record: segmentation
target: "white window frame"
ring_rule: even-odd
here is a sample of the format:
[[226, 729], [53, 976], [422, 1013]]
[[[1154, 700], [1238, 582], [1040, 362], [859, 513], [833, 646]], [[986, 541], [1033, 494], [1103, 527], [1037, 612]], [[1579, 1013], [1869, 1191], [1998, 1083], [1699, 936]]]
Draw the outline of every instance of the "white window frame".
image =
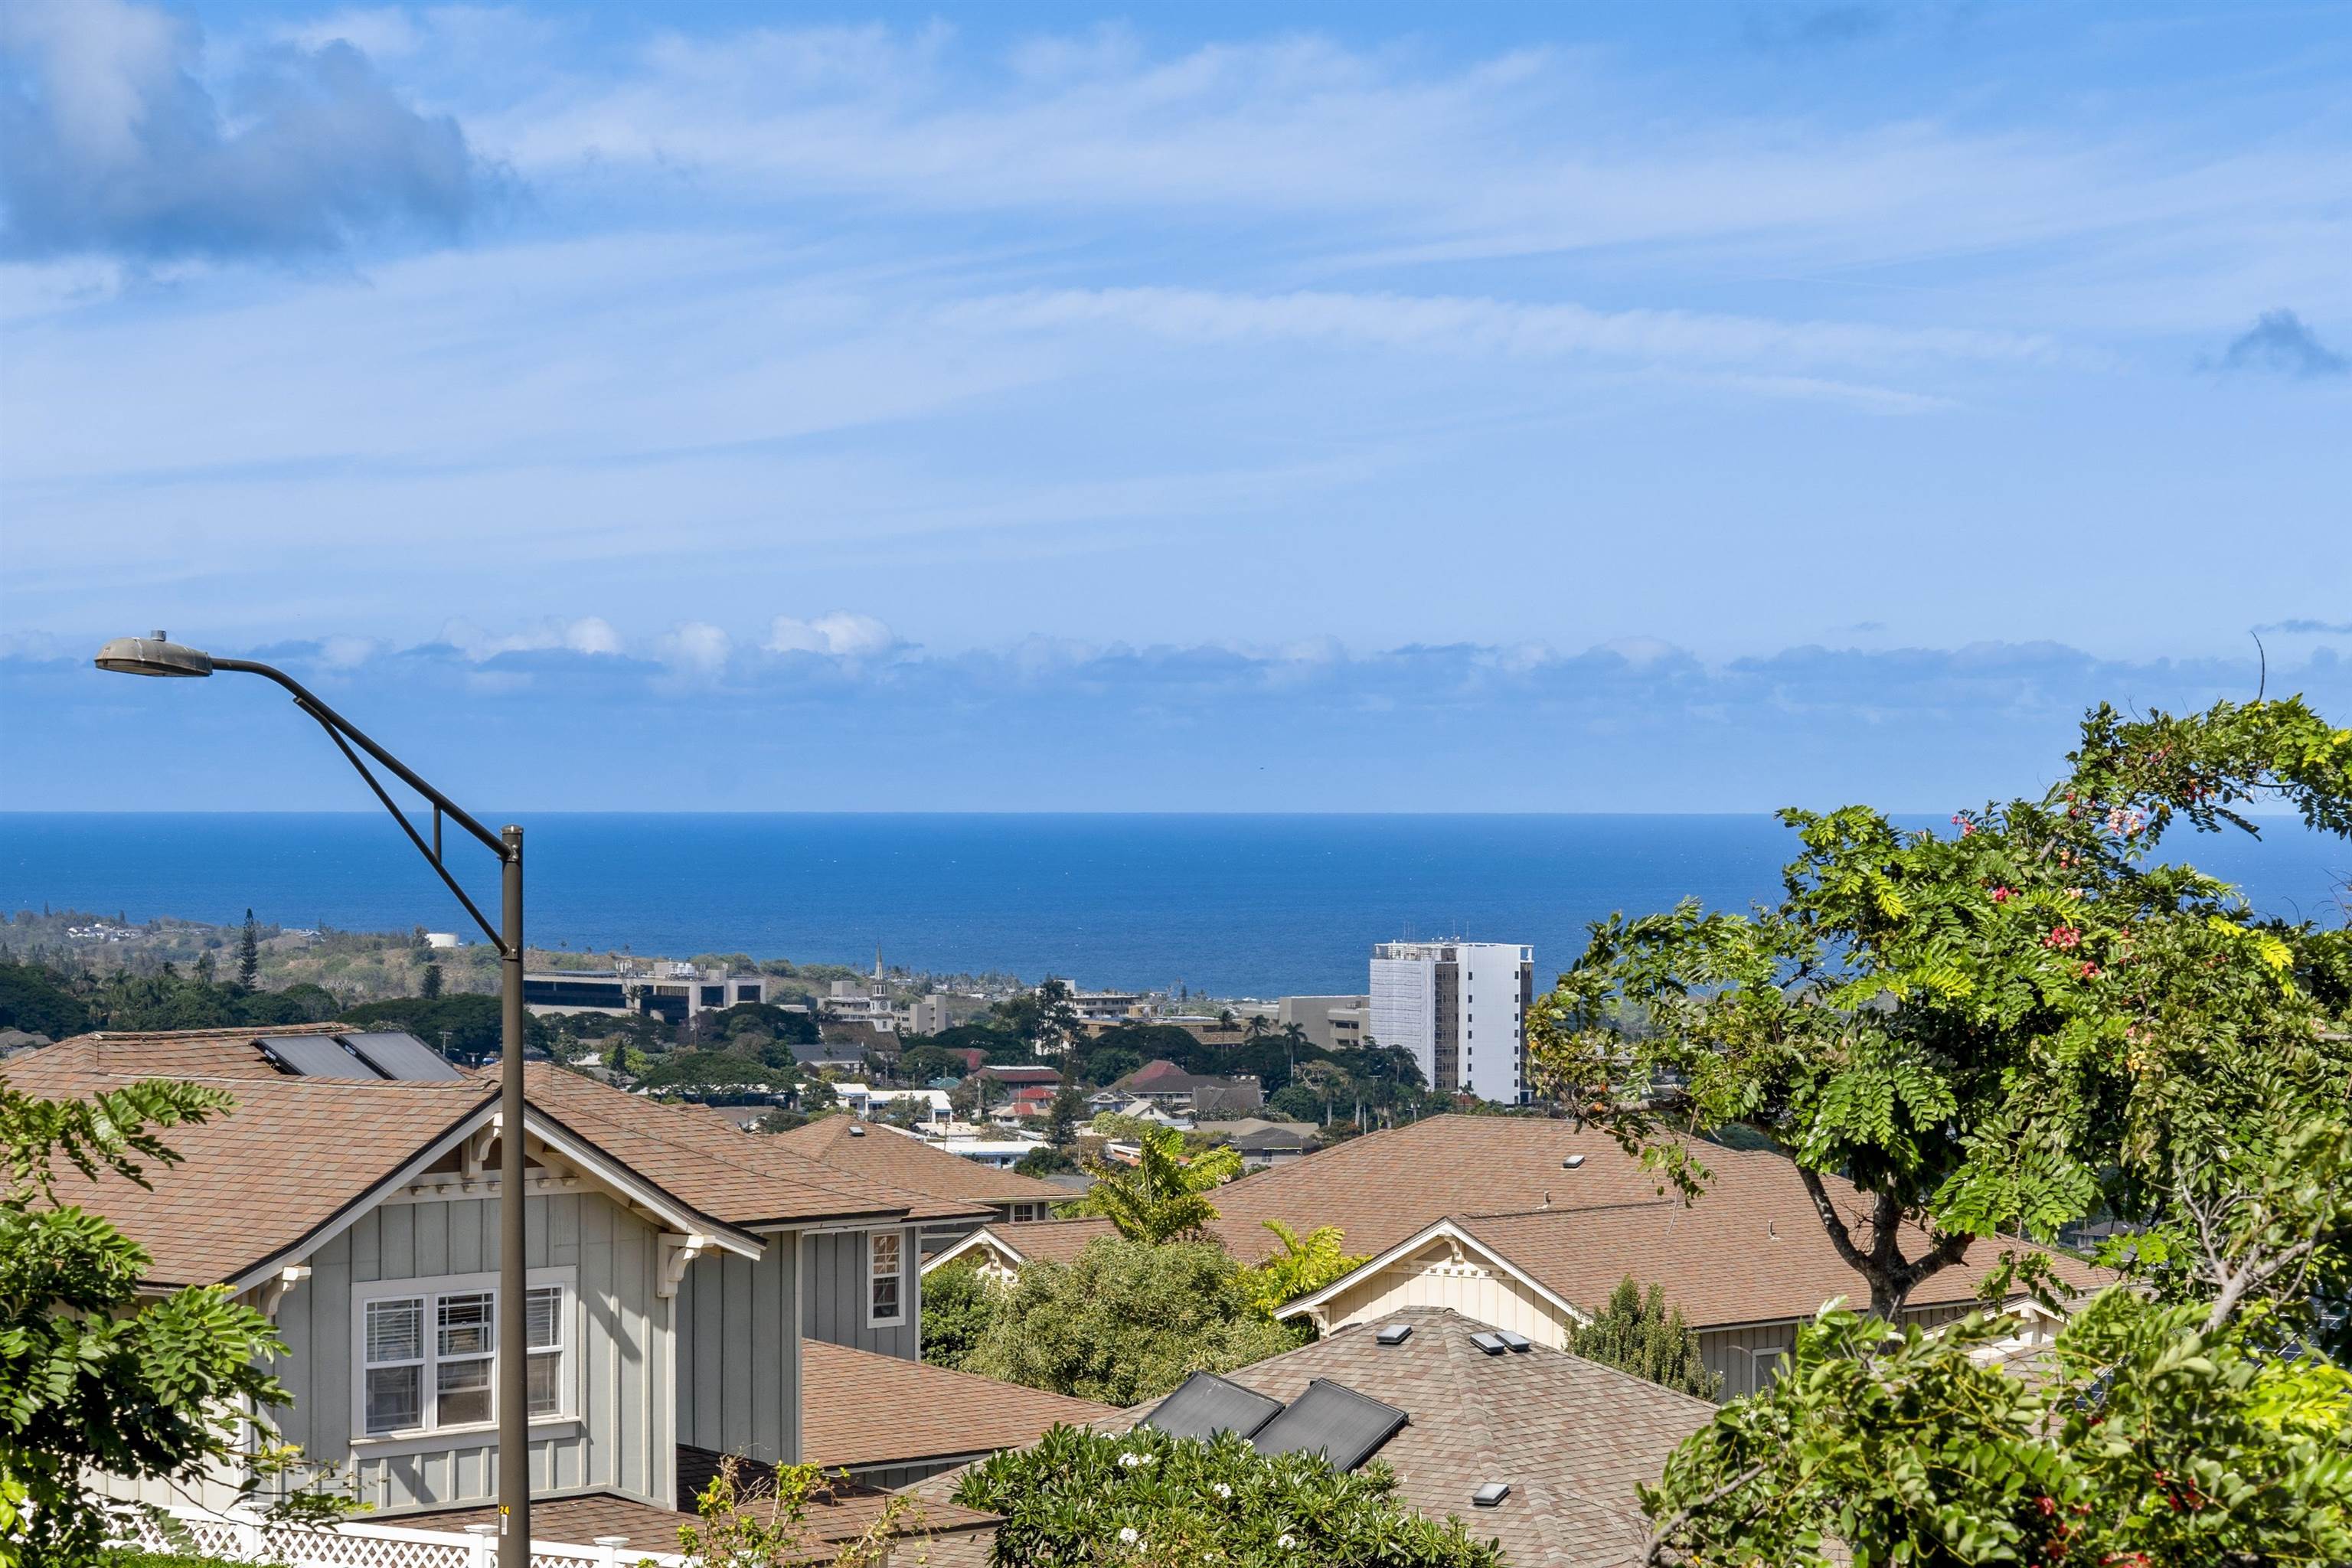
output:
[[[494, 1433], [497, 1426], [498, 1349], [491, 1352], [491, 1410], [487, 1421], [445, 1424], [437, 1422], [438, 1303], [445, 1298], [487, 1293], [491, 1299], [492, 1322], [497, 1322], [499, 1275], [495, 1272], [377, 1280], [354, 1286], [352, 1300], [352, 1441], [355, 1447], [397, 1443], [453, 1435]], [[404, 1299], [421, 1300], [423, 1317], [422, 1357], [419, 1361], [384, 1363], [419, 1365], [421, 1424], [381, 1432], [368, 1431], [366, 1405], [368, 1305], [373, 1301]], [[530, 1415], [532, 1426], [575, 1421], [582, 1403], [578, 1384], [583, 1360], [578, 1352], [580, 1307], [575, 1267], [535, 1268], [526, 1274], [526, 1290], [554, 1289], [560, 1291], [554, 1323], [555, 1344], [526, 1352], [557, 1359], [557, 1408]], [[452, 1356], [450, 1362], [475, 1358]]]
[[[899, 1327], [908, 1322], [908, 1277], [905, 1232], [896, 1229], [866, 1231], [863, 1250], [866, 1327], [870, 1329]], [[895, 1278], [898, 1284], [896, 1311], [892, 1316], [878, 1315], [875, 1309], [875, 1287], [881, 1279]], [[887, 1240], [892, 1245], [894, 1269], [888, 1274], [877, 1269], [877, 1241]]]

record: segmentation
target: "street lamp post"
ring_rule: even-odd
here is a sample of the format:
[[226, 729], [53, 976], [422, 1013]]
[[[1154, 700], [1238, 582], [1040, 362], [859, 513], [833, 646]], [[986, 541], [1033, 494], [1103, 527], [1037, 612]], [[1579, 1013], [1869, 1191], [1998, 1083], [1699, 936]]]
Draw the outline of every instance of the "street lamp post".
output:
[[[116, 638], [103, 645], [94, 662], [102, 670], [153, 677], [206, 677], [217, 671], [257, 674], [275, 682], [291, 694], [297, 706], [321, 726], [500, 954], [502, 1003], [499, 1276], [497, 1323], [499, 1568], [529, 1568], [530, 1537], [528, 1419], [524, 1158], [522, 829], [510, 824], [495, 835], [291, 678], [268, 664], [215, 657], [171, 641], [160, 630], [149, 637]], [[445, 816], [497, 855], [501, 864], [501, 918], [495, 927], [448, 869], [441, 855]], [[363, 752], [434, 807], [430, 846], [361, 758]]]

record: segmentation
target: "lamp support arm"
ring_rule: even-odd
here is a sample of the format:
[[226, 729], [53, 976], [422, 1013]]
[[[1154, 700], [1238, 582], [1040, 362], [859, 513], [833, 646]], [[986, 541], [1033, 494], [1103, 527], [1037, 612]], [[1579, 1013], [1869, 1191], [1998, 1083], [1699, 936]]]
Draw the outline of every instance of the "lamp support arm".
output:
[[[508, 956], [505, 935], [491, 922], [445, 865], [441, 853], [441, 818], [447, 816], [497, 855], [503, 866], [513, 853], [509, 845], [282, 670], [256, 661], [215, 658], [214, 669], [259, 674], [291, 692], [297, 705], [323, 729], [502, 957]], [[413, 789], [435, 808], [434, 837], [430, 847], [354, 749], [355, 745]]]

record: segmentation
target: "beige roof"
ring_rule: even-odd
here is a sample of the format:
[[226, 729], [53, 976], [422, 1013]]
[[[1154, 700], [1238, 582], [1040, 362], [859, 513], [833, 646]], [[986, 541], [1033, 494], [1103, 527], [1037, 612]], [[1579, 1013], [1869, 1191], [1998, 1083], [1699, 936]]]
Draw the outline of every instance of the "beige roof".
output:
[[[1409, 1421], [1371, 1456], [1396, 1472], [1400, 1500], [1432, 1518], [1459, 1517], [1475, 1539], [1498, 1539], [1511, 1568], [1630, 1568], [1640, 1563], [1648, 1528], [1633, 1488], [1656, 1481], [1672, 1449], [1717, 1415], [1717, 1405], [1539, 1344], [1524, 1352], [1488, 1356], [1469, 1343], [1469, 1335], [1487, 1327], [1444, 1308], [1411, 1308], [1225, 1374], [1233, 1382], [1288, 1404], [1322, 1377], [1404, 1411]], [[966, 1471], [959, 1468], [906, 1489], [930, 1501], [949, 1500]], [[1496, 1509], [1476, 1509], [1470, 1499], [1477, 1487], [1497, 1480], [1510, 1484], [1510, 1495]], [[1122, 1431], [1154, 1409], [1157, 1402], [1094, 1424], [1100, 1430]], [[1399, 1346], [1379, 1345], [1378, 1327], [1410, 1322], [1414, 1332]]]
[[[1242, 1261], [1259, 1262], [1279, 1245], [1262, 1222], [1276, 1218], [1300, 1231], [1337, 1224], [1349, 1252], [1376, 1257], [1449, 1216], [1575, 1306], [1598, 1305], [1626, 1273], [1662, 1285], [1696, 1326], [1809, 1317], [1831, 1296], [1866, 1297], [1862, 1279], [1838, 1258], [1790, 1161], [1777, 1154], [1706, 1146], [1699, 1153], [1714, 1176], [1705, 1194], [1690, 1207], [1660, 1193], [1660, 1179], [1603, 1133], [1542, 1118], [1444, 1115], [1346, 1142], [1217, 1189], [1215, 1235]], [[1106, 1219], [992, 1224], [987, 1230], [1026, 1260], [1066, 1261], [1111, 1227]], [[1913, 1293], [1915, 1306], [1966, 1300], [2005, 1243], [1979, 1242], [1972, 1265], [1944, 1270]], [[2096, 1286], [2105, 1277], [2073, 1258], [2053, 1255], [2069, 1283]], [[1862, 1200], [1848, 1184], [1828, 1181], [1833, 1201], [1858, 1216]], [[1916, 1257], [1926, 1239], [1915, 1231], [1905, 1250]]]
[[[165, 1130], [164, 1140], [182, 1158], [175, 1165], [145, 1161], [146, 1188], [107, 1171], [89, 1184], [68, 1168], [59, 1173], [59, 1198], [105, 1215], [150, 1252], [149, 1283], [172, 1286], [229, 1281], [289, 1253], [411, 1163], [419, 1152], [466, 1122], [491, 1099], [495, 1089], [485, 1082], [390, 1083], [184, 1073], [172, 1076], [217, 1086], [236, 1098], [232, 1112], [205, 1123]], [[47, 1059], [63, 1045], [22, 1063], [11, 1060], [5, 1076], [13, 1088], [50, 1098], [79, 1095], [159, 1075], [151, 1068], [125, 1074], [87, 1071], [79, 1054], [58, 1062]]]
[[[769, 1138], [767, 1142], [828, 1166], [888, 1184], [896, 1188], [973, 1205], [1067, 1201], [1071, 1194], [1062, 1188], [935, 1148], [915, 1136], [842, 1114], [827, 1116]], [[853, 1136], [853, 1129], [861, 1127], [864, 1134]]]
[[1084, 1425], [1118, 1414], [1110, 1406], [996, 1381], [981, 1375], [812, 1340], [802, 1341], [803, 1459], [825, 1468], [862, 1468], [977, 1454], [1029, 1444], [1055, 1425]]
[[[695, 1521], [691, 1502], [715, 1469], [717, 1456], [680, 1446], [678, 1494], [688, 1509], [676, 1510], [604, 1491], [532, 1500], [532, 1534], [536, 1540], [585, 1545], [601, 1537], [625, 1537], [627, 1552], [678, 1552], [680, 1526]], [[877, 1522], [891, 1494], [879, 1489], [838, 1484], [813, 1494], [806, 1525], [813, 1541], [838, 1543], [855, 1540]], [[993, 1539], [995, 1518], [941, 1500], [925, 1502], [918, 1514], [904, 1521], [896, 1532], [903, 1536], [931, 1535], [942, 1543], [976, 1531], [981, 1540]], [[382, 1523], [457, 1532], [470, 1524], [499, 1522], [494, 1504], [383, 1514]], [[907, 1555], [926, 1564], [985, 1561], [982, 1557], [951, 1558], [917, 1546]], [[831, 1563], [835, 1553], [829, 1548], [802, 1561]], [[746, 1464], [747, 1473], [767, 1468]]]
[[698, 1210], [738, 1226], [905, 1215], [912, 1219], [990, 1217], [983, 1206], [906, 1189], [818, 1163], [764, 1138], [747, 1137], [699, 1108], [650, 1101], [551, 1066], [531, 1064], [528, 1092], [534, 1106]]
[[[236, 1098], [230, 1115], [165, 1133], [178, 1164], [147, 1163], [148, 1188], [107, 1173], [92, 1184], [68, 1172], [60, 1195], [105, 1215], [151, 1251], [151, 1284], [170, 1285], [234, 1280], [302, 1247], [414, 1162], [420, 1152], [487, 1109], [498, 1090], [494, 1075], [470, 1075], [447, 1082], [325, 1079], [286, 1075], [270, 1068], [253, 1043], [274, 1030], [82, 1037], [10, 1059], [4, 1073], [11, 1086], [36, 1095], [67, 1098], [152, 1077], [215, 1083]], [[532, 1111], [698, 1214], [737, 1227], [834, 1220], [988, 1216], [985, 1207], [899, 1189], [745, 1137], [698, 1110], [651, 1102], [545, 1064], [529, 1066], [526, 1088]]]
[[[1488, 1356], [1468, 1342], [1485, 1326], [1447, 1310], [1419, 1307], [1381, 1320], [1412, 1323], [1414, 1333], [1399, 1346], [1379, 1345], [1374, 1323], [1341, 1330], [1324, 1340], [1228, 1373], [1231, 1381], [1288, 1403], [1321, 1376], [1405, 1411], [1409, 1421], [1375, 1456], [1398, 1473], [1402, 1499], [1432, 1518], [1457, 1514], [1478, 1538], [1498, 1537], [1513, 1568], [1615, 1568], [1638, 1563], [1647, 1531], [1633, 1486], [1656, 1480], [1671, 1450], [1717, 1415], [1717, 1406], [1573, 1355], [1537, 1346], [1524, 1352]], [[1470, 1498], [1479, 1485], [1509, 1482], [1512, 1493], [1496, 1509], [1475, 1509]]]

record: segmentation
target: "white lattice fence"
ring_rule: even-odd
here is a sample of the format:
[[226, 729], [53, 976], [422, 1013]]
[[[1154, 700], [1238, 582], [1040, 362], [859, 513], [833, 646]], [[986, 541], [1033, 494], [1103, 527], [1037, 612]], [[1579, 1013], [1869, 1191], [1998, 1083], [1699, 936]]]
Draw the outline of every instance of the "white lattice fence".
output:
[[[453, 1533], [356, 1521], [316, 1529], [270, 1523], [255, 1516], [215, 1514], [177, 1506], [168, 1510], [192, 1534], [199, 1555], [236, 1563], [283, 1564], [288, 1568], [495, 1568], [496, 1533], [485, 1528]], [[587, 1545], [533, 1540], [531, 1568], [629, 1568], [644, 1560], [672, 1568], [687, 1561], [675, 1553], [635, 1550], [615, 1537]], [[173, 1547], [155, 1521], [140, 1517], [125, 1542], [158, 1552]]]

